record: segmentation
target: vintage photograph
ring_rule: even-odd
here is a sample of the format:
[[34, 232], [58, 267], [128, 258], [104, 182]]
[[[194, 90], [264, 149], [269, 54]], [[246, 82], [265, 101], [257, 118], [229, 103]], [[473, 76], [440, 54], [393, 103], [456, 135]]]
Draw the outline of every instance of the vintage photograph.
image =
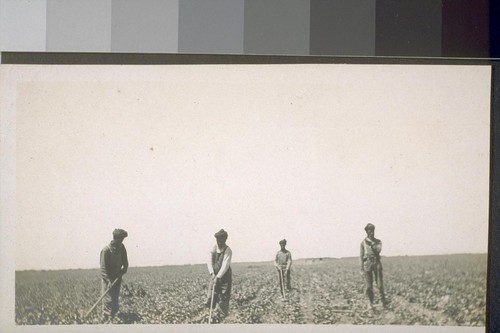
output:
[[486, 293], [489, 193], [491, 67], [487, 66], [293, 64], [289, 65], [42, 66], [2, 66], [3, 116], [2, 165], [12, 176], [8, 183], [3, 177], [2, 228], [11, 236], [2, 242], [2, 252], [8, 251], [12, 281], [5, 278], [10, 308], [2, 310], [14, 326], [69, 325], [95, 325], [110, 327], [126, 324], [189, 325], [264, 324], [378, 326], [468, 327], [473, 331], [484, 331], [486, 320]]

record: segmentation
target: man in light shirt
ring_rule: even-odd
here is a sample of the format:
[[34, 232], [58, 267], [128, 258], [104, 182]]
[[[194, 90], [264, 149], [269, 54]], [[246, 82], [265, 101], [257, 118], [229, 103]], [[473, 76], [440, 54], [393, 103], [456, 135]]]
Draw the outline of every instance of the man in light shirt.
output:
[[291, 281], [290, 270], [292, 263], [292, 259], [291, 252], [285, 248], [287, 243], [286, 239], [284, 239], [279, 242], [281, 249], [277, 253], [275, 258], [274, 265], [278, 269], [279, 278], [280, 292], [283, 293], [283, 287], [282, 283], [285, 283], [287, 290], [291, 290]]
[[380, 258], [380, 253], [382, 249], [382, 244], [381, 240], [375, 238], [375, 226], [369, 222], [365, 228], [367, 236], [361, 243], [360, 248], [360, 258], [361, 270], [365, 277], [366, 285], [366, 293], [368, 296], [370, 302], [370, 306], [373, 307], [374, 299], [373, 283], [374, 279], [379, 291], [381, 300], [384, 307], [387, 305], [384, 292], [382, 264]]
[[224, 315], [228, 315], [230, 297], [232, 284], [232, 274], [230, 265], [232, 257], [232, 251], [226, 243], [228, 237], [228, 233], [222, 229], [214, 235], [217, 243], [210, 252], [210, 257], [207, 264], [208, 270], [211, 276], [211, 282], [209, 286], [207, 306], [210, 307], [212, 287], [215, 282], [214, 301], [213, 308], [218, 303], [218, 307]]

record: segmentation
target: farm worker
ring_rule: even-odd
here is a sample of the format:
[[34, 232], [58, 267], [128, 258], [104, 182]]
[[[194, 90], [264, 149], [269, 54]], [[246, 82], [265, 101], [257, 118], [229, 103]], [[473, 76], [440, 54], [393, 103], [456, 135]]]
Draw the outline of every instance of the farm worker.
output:
[[218, 307], [224, 315], [228, 315], [230, 297], [232, 285], [232, 274], [231, 267], [232, 251], [229, 246], [227, 246], [226, 241], [228, 237], [228, 234], [223, 228], [214, 235], [216, 239], [216, 244], [211, 250], [209, 260], [207, 264], [211, 278], [208, 295], [207, 307], [210, 307], [212, 287], [215, 282], [214, 301], [212, 307], [218, 304]]
[[106, 292], [112, 284], [115, 279], [118, 279], [111, 289], [102, 300], [103, 319], [107, 320], [118, 312], [119, 306], [119, 295], [122, 275], [126, 273], [128, 268], [128, 261], [126, 248], [122, 242], [128, 235], [126, 231], [121, 229], [115, 229], [112, 234], [114, 239], [100, 252], [100, 260], [102, 295]]
[[360, 256], [361, 270], [365, 278], [366, 288], [366, 293], [368, 296], [370, 302], [370, 306], [373, 307], [374, 300], [373, 283], [374, 279], [379, 290], [382, 303], [385, 308], [386, 302], [384, 293], [383, 278], [383, 271], [380, 257], [380, 253], [382, 249], [382, 244], [381, 240], [375, 238], [375, 226], [369, 222], [365, 227], [365, 229], [367, 236], [361, 243], [360, 250]]
[[282, 293], [282, 277], [284, 277], [286, 281], [286, 286], [287, 290], [291, 290], [291, 281], [290, 270], [292, 263], [292, 259], [291, 252], [285, 248], [287, 243], [286, 238], [278, 242], [281, 248], [277, 253], [275, 258], [274, 265], [277, 269], [279, 276], [279, 280], [280, 290]]

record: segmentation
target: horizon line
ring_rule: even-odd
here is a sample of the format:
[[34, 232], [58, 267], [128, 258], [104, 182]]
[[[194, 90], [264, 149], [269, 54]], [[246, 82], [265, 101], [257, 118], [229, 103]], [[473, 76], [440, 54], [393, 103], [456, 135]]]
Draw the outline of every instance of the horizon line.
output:
[[[466, 252], [462, 253], [440, 254], [407, 255], [399, 255], [385, 256], [383, 255], [380, 257], [385, 258], [410, 257], [419, 257], [442, 256], [471, 255], [488, 255], [488, 252]], [[38, 271], [52, 271], [85, 270], [93, 270], [100, 269], [100, 267], [92, 267], [90, 268], [67, 268], [35, 269], [31, 268], [29, 269], [16, 269], [15, 272]], [[133, 266], [129, 266], [129, 268], [153, 268], [168, 267], [191, 266], [206, 265], [206, 263], [187, 263], [185, 264], [167, 264], [155, 265]], [[346, 257], [312, 257], [293, 259], [293, 261], [300, 261], [322, 259], [338, 260], [347, 259], [359, 259], [359, 256], [350, 256]], [[255, 264], [272, 263], [274, 260], [267, 260], [265, 261], [249, 261], [233, 262], [230, 264]]]

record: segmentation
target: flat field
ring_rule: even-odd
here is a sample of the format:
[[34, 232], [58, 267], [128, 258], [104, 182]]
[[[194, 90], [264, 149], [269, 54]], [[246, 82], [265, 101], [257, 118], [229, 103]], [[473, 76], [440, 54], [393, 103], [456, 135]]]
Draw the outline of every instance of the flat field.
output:
[[[367, 306], [367, 298], [364, 294], [364, 279], [360, 272], [358, 258], [296, 260], [292, 268], [292, 289], [287, 295], [286, 301], [281, 300], [277, 273], [271, 263], [232, 263], [233, 285], [229, 314], [225, 319], [215, 314], [214, 321], [220, 323], [255, 324], [259, 323], [310, 324], [340, 324], [485, 326], [487, 254], [454, 255], [395, 257], [383, 257], [384, 283], [389, 305], [385, 309], [378, 303], [371, 311]], [[205, 306], [208, 281], [208, 273], [205, 265], [186, 265], [188, 266], [131, 267], [124, 277], [120, 297], [120, 314], [112, 322], [126, 324], [176, 324], [181, 323], [200, 324], [208, 322], [208, 310]], [[71, 324], [101, 324], [100, 304], [86, 319], [84, 315], [100, 297], [100, 277], [97, 269], [83, 270], [37, 271], [17, 271], [15, 281], [15, 320], [18, 325]], [[378, 300], [378, 291], [375, 287], [375, 293]]]

